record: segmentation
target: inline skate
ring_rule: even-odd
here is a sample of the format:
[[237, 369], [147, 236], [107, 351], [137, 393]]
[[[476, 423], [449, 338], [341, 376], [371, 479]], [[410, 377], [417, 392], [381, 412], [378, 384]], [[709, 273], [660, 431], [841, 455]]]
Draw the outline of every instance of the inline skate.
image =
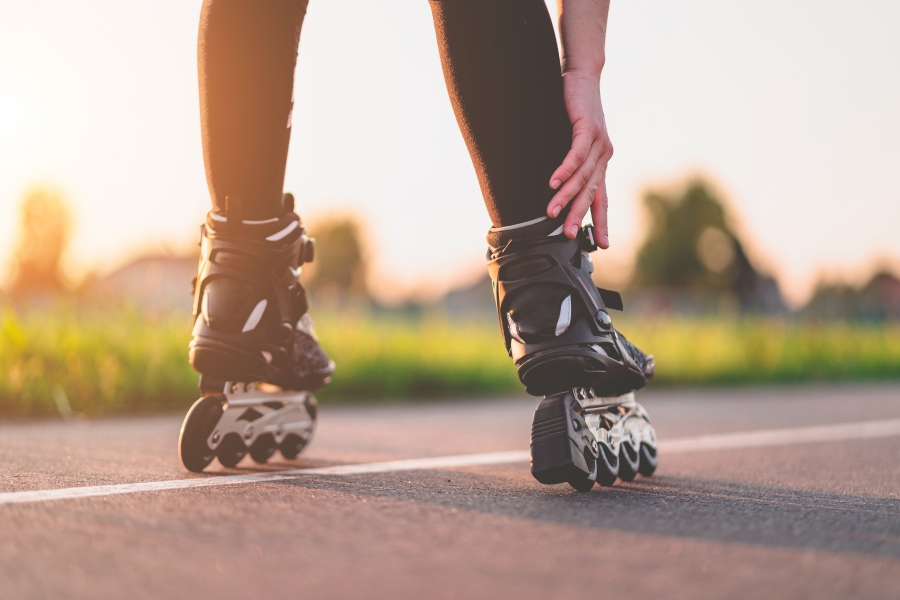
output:
[[278, 449], [287, 459], [294, 459], [311, 439], [316, 424], [317, 404], [311, 393], [330, 381], [335, 366], [319, 344], [308, 311], [306, 295], [298, 280], [303, 264], [313, 261], [315, 245], [293, 210], [293, 196], [285, 194], [281, 216], [261, 221], [242, 220], [241, 199], [227, 198], [225, 216], [210, 212], [201, 230], [199, 270], [193, 284], [195, 322], [190, 347], [190, 363], [200, 374], [201, 397], [186, 415], [179, 440], [179, 452], [184, 466], [194, 472], [202, 471], [216, 456], [225, 467], [234, 467], [248, 452], [255, 461], [264, 464]]
[[608, 311], [624, 309], [620, 294], [596, 287], [592, 282], [593, 264], [589, 254], [597, 249], [591, 226], [586, 226], [571, 241], [558, 230], [549, 236], [510, 240], [498, 248], [489, 248], [487, 259], [501, 330], [508, 352], [528, 393], [545, 396], [535, 412], [532, 430], [532, 473], [538, 481], [548, 484], [567, 482], [577, 490], [586, 491], [596, 483], [612, 485], [616, 479], [631, 480], [639, 473], [650, 476], [658, 465], [656, 435], [646, 411], [635, 401], [634, 392], [644, 387], [655, 372], [655, 363], [614, 328]]

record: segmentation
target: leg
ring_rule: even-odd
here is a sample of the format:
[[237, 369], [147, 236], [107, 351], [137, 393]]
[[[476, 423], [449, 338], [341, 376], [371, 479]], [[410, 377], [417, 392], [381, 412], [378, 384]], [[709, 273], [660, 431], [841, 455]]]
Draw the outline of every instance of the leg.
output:
[[[298, 280], [301, 265], [312, 260], [314, 247], [294, 210], [292, 195], [282, 193], [291, 122], [293, 75], [306, 0], [206, 0], [202, 8], [198, 54], [204, 158], [213, 207], [201, 229], [201, 256], [198, 275], [194, 282], [194, 325], [189, 362], [201, 375], [202, 396], [187, 413], [179, 440], [179, 453], [186, 469], [201, 472], [216, 456], [225, 467], [234, 467], [248, 452], [256, 462], [266, 462], [277, 449], [287, 459], [295, 458], [311, 438], [316, 422], [316, 401], [309, 392], [328, 382], [335, 367], [318, 343], [307, 310], [306, 296]], [[258, 380], [276, 384], [284, 390], [256, 389]]]
[[202, 8], [198, 52], [202, 139], [208, 183], [215, 213], [226, 214], [226, 196], [243, 199], [245, 218], [260, 220], [280, 215], [286, 161], [291, 127], [292, 91], [299, 38], [308, 0], [206, 0]]
[[613, 329], [607, 308], [621, 308], [618, 294], [597, 290], [592, 281], [593, 264], [587, 254], [597, 248], [589, 228], [572, 241], [560, 233], [566, 213], [550, 220], [544, 212], [554, 192], [549, 186], [550, 177], [568, 153], [573, 132], [565, 106], [559, 57], [550, 18], [543, 0], [431, 0], [446, 82], [462, 133], [468, 146], [494, 227], [490, 230], [488, 267], [493, 280], [500, 324], [509, 353], [517, 365], [520, 378], [531, 394], [552, 394], [576, 387], [589, 387], [603, 395], [620, 395], [644, 386], [653, 373], [653, 362]]
[[643, 387], [654, 372], [653, 358], [643, 354], [612, 327], [607, 308], [622, 309], [619, 294], [595, 288], [591, 276], [593, 265], [588, 254], [598, 248], [588, 227], [571, 240], [561, 233], [565, 212], [552, 220], [546, 217], [546, 207], [553, 193], [547, 182], [568, 152], [573, 133], [564, 104], [558, 53], [550, 20], [543, 0], [431, 0], [446, 82], [457, 118], [475, 166], [493, 226], [488, 235], [488, 268], [493, 281], [501, 329], [508, 350], [529, 393], [547, 396], [536, 409], [532, 431], [532, 474], [543, 483], [569, 482], [576, 490], [587, 491], [597, 482], [609, 486], [619, 477], [630, 481], [639, 472], [648, 476], [656, 467], [656, 437], [645, 411], [636, 403], [631, 391]]
[[558, 49], [550, 18], [543, 0], [431, 0], [440, 53], [449, 94], [463, 135], [471, 155], [494, 228], [489, 235], [489, 244], [496, 245], [507, 239], [549, 234], [563, 224], [565, 213], [550, 221], [546, 216], [546, 207], [554, 193], [548, 183], [552, 174], [566, 156], [572, 139], [572, 130], [564, 104]]

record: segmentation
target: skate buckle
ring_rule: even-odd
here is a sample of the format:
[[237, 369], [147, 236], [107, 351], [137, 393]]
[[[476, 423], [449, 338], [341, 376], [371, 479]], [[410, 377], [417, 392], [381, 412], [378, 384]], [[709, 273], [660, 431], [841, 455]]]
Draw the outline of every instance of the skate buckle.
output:
[[597, 250], [598, 246], [595, 239], [593, 225], [587, 225], [582, 228], [583, 236], [581, 245], [584, 252], [591, 253]]

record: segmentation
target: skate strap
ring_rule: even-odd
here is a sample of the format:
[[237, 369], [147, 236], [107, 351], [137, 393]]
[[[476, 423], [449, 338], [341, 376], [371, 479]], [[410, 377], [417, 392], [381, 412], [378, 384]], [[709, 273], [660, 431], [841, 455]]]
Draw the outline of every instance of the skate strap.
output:
[[597, 287], [597, 290], [600, 296], [607, 308], [620, 311], [624, 311], [624, 305], [620, 293], [610, 290]]

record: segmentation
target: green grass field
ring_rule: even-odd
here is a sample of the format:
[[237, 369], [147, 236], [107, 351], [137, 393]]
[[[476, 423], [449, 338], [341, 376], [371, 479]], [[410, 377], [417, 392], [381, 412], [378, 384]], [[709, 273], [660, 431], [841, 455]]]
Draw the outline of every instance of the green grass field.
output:
[[[197, 396], [196, 376], [186, 361], [191, 320], [183, 313], [151, 318], [135, 310], [122, 309], [77, 316], [63, 307], [21, 315], [9, 310], [0, 315], [0, 417], [34, 417], [58, 415], [60, 398], [67, 399], [72, 409], [89, 415], [186, 409]], [[812, 324], [761, 319], [680, 319], [636, 322], [618, 318], [617, 324], [634, 342], [657, 356], [657, 386], [692, 385], [740, 385], [784, 382], [900, 379], [900, 324], [880, 325]], [[382, 401], [522, 392], [493, 320], [453, 321], [438, 317], [409, 321], [352, 314], [319, 316], [317, 330], [338, 367], [334, 381], [317, 395], [321, 401]]]

